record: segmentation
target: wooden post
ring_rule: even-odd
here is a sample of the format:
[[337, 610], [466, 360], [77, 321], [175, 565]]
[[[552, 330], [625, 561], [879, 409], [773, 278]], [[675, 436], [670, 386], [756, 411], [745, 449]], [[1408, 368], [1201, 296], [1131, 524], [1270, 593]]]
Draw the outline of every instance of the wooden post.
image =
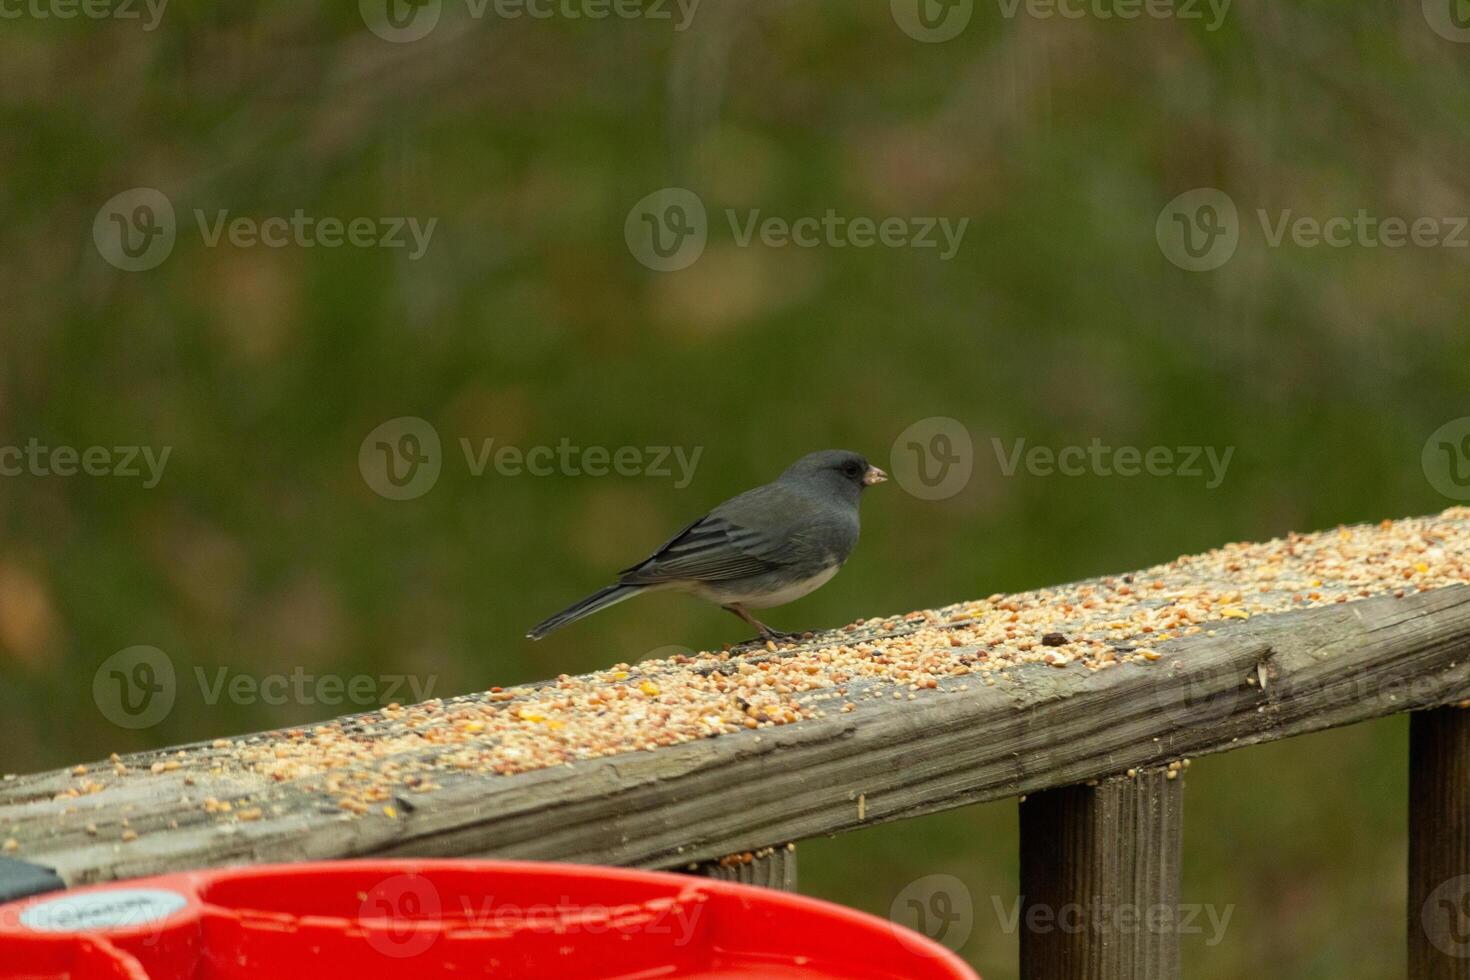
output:
[[796, 848], [794, 843], [743, 855], [734, 855], [719, 861], [706, 862], [698, 866], [692, 873], [720, 880], [749, 884], [786, 891], [797, 892]]
[[1408, 976], [1413, 980], [1470, 980], [1470, 711], [1454, 708], [1441, 708], [1410, 715], [1408, 890]]
[[1182, 780], [1180, 771], [1148, 770], [1131, 777], [1108, 778], [1093, 786], [1075, 786], [1041, 792], [1025, 799], [1020, 807], [1022, 917], [1019, 923], [1022, 980], [1176, 980], [1179, 976], [1178, 910], [1182, 836]]

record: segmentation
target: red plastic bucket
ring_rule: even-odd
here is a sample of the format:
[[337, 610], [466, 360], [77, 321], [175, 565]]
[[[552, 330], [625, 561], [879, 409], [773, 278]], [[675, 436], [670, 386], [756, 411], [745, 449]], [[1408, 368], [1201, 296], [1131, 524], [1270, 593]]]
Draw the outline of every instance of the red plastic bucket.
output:
[[486, 977], [566, 980], [842, 978], [846, 980], [979, 980], [948, 950], [905, 928], [836, 905], [766, 889], [673, 874], [545, 863], [473, 861], [367, 861], [298, 864], [186, 873], [50, 894], [0, 906], [0, 980], [355, 980]]

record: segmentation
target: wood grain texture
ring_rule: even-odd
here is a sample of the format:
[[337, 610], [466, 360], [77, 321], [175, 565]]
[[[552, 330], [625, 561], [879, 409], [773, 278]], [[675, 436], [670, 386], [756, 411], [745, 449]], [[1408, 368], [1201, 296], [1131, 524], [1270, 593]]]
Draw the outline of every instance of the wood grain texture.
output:
[[1020, 806], [1022, 916], [1019, 921], [1022, 980], [1051, 980], [1063, 977], [1079, 980], [1177, 980], [1179, 973], [1179, 894], [1182, 848], [1182, 778], [1155, 768], [1136, 775], [1046, 791], [1026, 798]]
[[794, 892], [798, 890], [797, 877], [797, 856], [795, 846], [789, 845], [740, 856], [734, 860], [730, 858], [698, 864], [692, 873], [720, 880], [748, 884]]
[[[402, 799], [398, 819], [343, 814], [324, 794], [226, 766], [150, 774], [151, 755], [127, 759], [132, 772], [81, 798], [54, 798], [76, 784], [65, 770], [0, 782], [0, 829], [19, 843], [17, 856], [56, 867], [71, 885], [202, 866], [365, 856], [491, 856], [671, 868], [973, 803], [1076, 784], [1164, 763], [1470, 697], [1470, 586], [1454, 586], [1401, 599], [1377, 598], [1221, 624], [1215, 637], [1200, 634], [1158, 645], [1161, 660], [1097, 670], [1032, 666], [1009, 670], [988, 687], [975, 674], [908, 699], [860, 700], [851, 713], [506, 776], [470, 773], [445, 778], [439, 790]], [[204, 813], [200, 800], [260, 800], [261, 818], [248, 823]], [[139, 839], [119, 841], [122, 819]]]
[[1410, 724], [1408, 896], [1408, 976], [1413, 980], [1470, 980], [1470, 711], [1452, 707], [1414, 713]]

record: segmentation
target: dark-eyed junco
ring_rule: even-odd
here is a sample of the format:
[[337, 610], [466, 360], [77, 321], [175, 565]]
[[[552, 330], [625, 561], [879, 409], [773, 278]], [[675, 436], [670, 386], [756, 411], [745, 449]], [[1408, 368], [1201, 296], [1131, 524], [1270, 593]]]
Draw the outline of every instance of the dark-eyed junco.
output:
[[621, 572], [617, 581], [531, 628], [527, 636], [536, 640], [566, 625], [644, 591], [673, 589], [715, 602], [755, 627], [764, 639], [783, 639], [792, 636], [770, 629], [747, 610], [780, 606], [810, 593], [831, 579], [849, 556], [859, 537], [859, 500], [864, 488], [887, 479], [887, 475], [854, 452], [831, 450], [809, 454], [792, 465], [773, 482], [730, 499], [677, 533], [645, 560]]

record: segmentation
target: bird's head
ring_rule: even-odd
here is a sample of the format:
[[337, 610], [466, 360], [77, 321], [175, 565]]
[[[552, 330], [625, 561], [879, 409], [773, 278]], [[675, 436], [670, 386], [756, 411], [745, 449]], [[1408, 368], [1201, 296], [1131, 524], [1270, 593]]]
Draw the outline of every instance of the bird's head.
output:
[[866, 487], [885, 481], [888, 477], [884, 471], [872, 465], [860, 454], [842, 450], [828, 450], [808, 454], [789, 467], [781, 476], [782, 481], [792, 480], [819, 484], [833, 488], [844, 497], [855, 501]]

